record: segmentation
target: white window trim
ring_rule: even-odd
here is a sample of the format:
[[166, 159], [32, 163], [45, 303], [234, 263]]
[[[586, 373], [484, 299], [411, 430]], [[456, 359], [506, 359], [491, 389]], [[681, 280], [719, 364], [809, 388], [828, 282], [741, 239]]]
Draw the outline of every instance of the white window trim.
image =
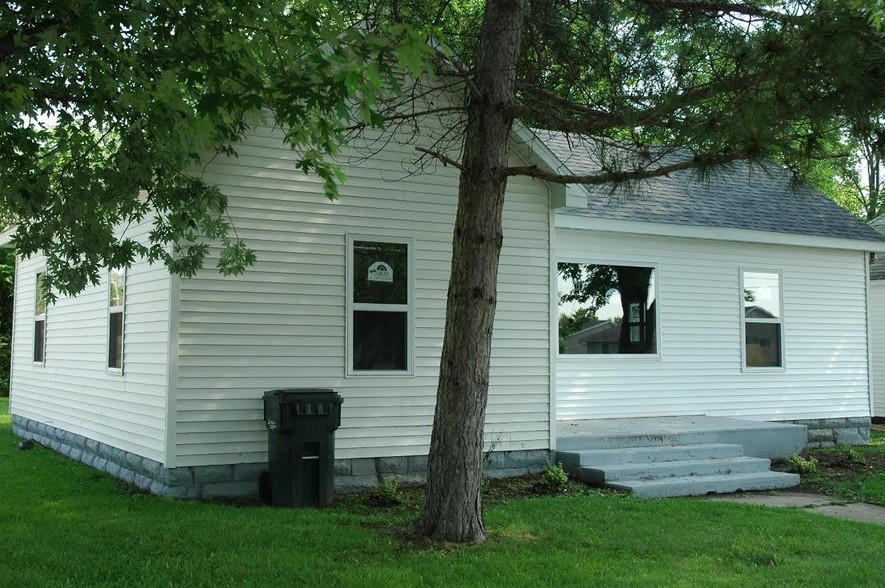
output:
[[[552, 326], [555, 334], [555, 353], [557, 361], [579, 362], [584, 361], [660, 361], [662, 356], [661, 320], [662, 308], [660, 292], [661, 280], [660, 264], [656, 262], [638, 261], [626, 259], [598, 258], [568, 257], [570, 258], [556, 258], [552, 278], [556, 295], [554, 299], [556, 319]], [[558, 331], [559, 319], [559, 310], [558, 267], [559, 263], [573, 263], [599, 265], [613, 265], [652, 268], [654, 272], [654, 289], [656, 308], [655, 330], [656, 344], [656, 352], [644, 354], [640, 353], [588, 354], [563, 354], [559, 352], [559, 335]]]
[[[46, 268], [35, 271], [34, 294], [35, 292], [34, 303], [34, 308], [33, 331], [31, 351], [32, 363], [36, 366], [46, 366], [46, 358], [47, 328], [48, 322], [47, 318], [48, 312], [48, 303], [44, 307], [44, 312], [40, 314], [36, 314], [36, 305], [37, 297], [41, 295], [38, 290], [39, 278], [40, 275], [46, 275]], [[41, 361], [33, 360], [34, 356], [34, 344], [36, 341], [36, 322], [42, 320], [43, 324], [43, 329], [42, 344], [43, 356]]]
[[[128, 277], [128, 271], [123, 267], [123, 282], [124, 288], [123, 301], [122, 305], [111, 306], [111, 273], [114, 269], [109, 269], [107, 273], [108, 281], [106, 292], [107, 297], [106, 304], [108, 309], [107, 316], [105, 342], [106, 340], [105, 367], [107, 372], [114, 375], [122, 375], [125, 367], [124, 357], [125, 343], [125, 315], [126, 298], [128, 287], [127, 281]], [[112, 367], [108, 365], [110, 357], [110, 346], [111, 316], [114, 312], [122, 314], [121, 335], [120, 368]]]
[[[779, 269], [762, 268], [751, 266], [739, 266], [739, 298], [741, 371], [756, 373], [778, 373], [786, 371], [785, 337], [784, 304], [784, 288], [783, 271]], [[777, 319], [749, 319], [751, 324], [780, 324], [779, 348], [781, 366], [747, 366], [746, 339], [746, 325], [747, 321], [745, 316], [744, 297], [745, 288], [743, 275], [748, 272], [774, 274], [778, 275], [779, 293], [779, 315]]]
[[[346, 266], [345, 270], [346, 290], [346, 334], [345, 373], [346, 377], [414, 377], [414, 283], [414, 237], [395, 237], [347, 233], [346, 238]], [[355, 241], [363, 241], [402, 244], [407, 245], [407, 264], [408, 272], [407, 295], [408, 305], [353, 303], [353, 246]], [[353, 314], [355, 310], [395, 311], [407, 313], [406, 356], [407, 370], [353, 370], [353, 329], [354, 325]]]

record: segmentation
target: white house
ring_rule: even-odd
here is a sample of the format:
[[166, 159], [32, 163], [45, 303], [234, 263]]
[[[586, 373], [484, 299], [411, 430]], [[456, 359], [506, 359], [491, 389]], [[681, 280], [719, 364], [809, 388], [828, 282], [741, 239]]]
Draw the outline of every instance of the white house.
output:
[[[258, 253], [258, 263], [241, 278], [225, 278], [207, 269], [191, 280], [168, 275], [163, 268], [138, 262], [124, 274], [109, 273], [107, 283], [44, 307], [35, 297], [44, 262], [37, 258], [17, 260], [11, 402], [15, 431], [152, 491], [178, 496], [253, 495], [266, 461], [267, 439], [261, 401], [264, 390], [294, 387], [334, 388], [343, 397], [342, 424], [336, 435], [336, 484], [342, 489], [372, 485], [383, 473], [398, 472], [415, 482], [423, 476], [431, 431], [443, 327], [458, 179], [454, 169], [442, 167], [427, 175], [406, 175], [402, 163], [414, 157], [414, 145], [390, 142], [364, 162], [354, 150], [343, 156], [348, 177], [337, 202], [325, 200], [319, 180], [299, 173], [278, 129], [256, 128], [238, 150], [239, 158], [213, 161], [205, 175], [227, 195], [236, 232]], [[792, 192], [781, 174], [753, 174], [742, 168], [705, 185], [692, 184], [683, 173], [651, 181], [637, 198], [618, 200], [580, 186], [567, 188], [523, 177], [511, 178], [507, 190], [486, 435], [490, 466], [498, 474], [521, 473], [544, 465], [565, 422], [592, 419], [702, 415], [807, 424], [811, 441], [864, 441], [870, 422], [870, 368], [867, 323], [868, 252], [883, 247], [879, 235], [819, 195]], [[561, 264], [571, 264], [585, 275], [609, 276], [598, 318], [622, 325], [619, 344], [606, 343], [606, 353], [559, 353], [559, 313], [573, 314], [582, 302], [558, 303], [568, 284], [559, 279]], [[513, 161], [581, 173], [591, 161], [559, 137], [516, 130]]]

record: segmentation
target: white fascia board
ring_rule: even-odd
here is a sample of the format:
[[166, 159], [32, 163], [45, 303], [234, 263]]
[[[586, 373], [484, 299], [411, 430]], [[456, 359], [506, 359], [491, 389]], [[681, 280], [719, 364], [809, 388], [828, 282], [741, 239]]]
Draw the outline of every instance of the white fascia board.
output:
[[874, 251], [883, 249], [883, 242], [843, 238], [824, 237], [724, 227], [704, 227], [606, 219], [570, 214], [566, 212], [556, 214], [556, 227], [564, 229], [592, 230], [596, 231], [670, 237], [753, 243], [846, 250]]
[[0, 247], [10, 247], [12, 238], [15, 233], [17, 227], [13, 226], [1, 232], [0, 233]]
[[[557, 174], [561, 173], [572, 174], [571, 170], [557, 158], [537, 136], [523, 123], [516, 121], [513, 127], [512, 145], [515, 152], [528, 162], [547, 172]], [[584, 185], [551, 183], [551, 208], [581, 208], [586, 206], [589, 194]]]

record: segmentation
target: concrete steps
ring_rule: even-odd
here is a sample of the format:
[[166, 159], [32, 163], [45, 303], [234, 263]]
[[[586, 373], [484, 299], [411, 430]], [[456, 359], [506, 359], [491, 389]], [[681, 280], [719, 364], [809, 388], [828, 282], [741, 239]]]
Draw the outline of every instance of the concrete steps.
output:
[[607, 486], [619, 490], [630, 490], [638, 498], [650, 498], [701, 495], [712, 493], [729, 493], [738, 491], [761, 490], [791, 487], [799, 483], [799, 475], [770, 472], [770, 459], [745, 456], [742, 445], [725, 443], [709, 443], [674, 445], [629, 446], [637, 440], [622, 439], [623, 447], [557, 452], [557, 459], [571, 475], [588, 483]]

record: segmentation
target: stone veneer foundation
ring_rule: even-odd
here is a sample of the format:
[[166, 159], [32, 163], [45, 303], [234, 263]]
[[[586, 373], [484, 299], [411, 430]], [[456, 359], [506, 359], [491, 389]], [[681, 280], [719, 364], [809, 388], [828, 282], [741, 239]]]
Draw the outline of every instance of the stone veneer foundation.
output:
[[[61, 429], [13, 414], [13, 433], [22, 438], [30, 439], [61, 454], [157, 495], [186, 499], [210, 499], [223, 498], [258, 499], [258, 478], [268, 465], [261, 463], [166, 468], [158, 462]], [[335, 460], [335, 493], [348, 493], [372, 489], [380, 480], [399, 475], [402, 487], [423, 485], [425, 481], [427, 462], [427, 456], [342, 459]], [[550, 452], [545, 450], [497, 452], [485, 455], [484, 472], [487, 477], [502, 478], [540, 472], [550, 457]]]
[[869, 443], [871, 419], [867, 417], [851, 417], [847, 418], [796, 420], [784, 422], [805, 425], [807, 429], [807, 446], [812, 447], [824, 447], [838, 445], [861, 445]]

